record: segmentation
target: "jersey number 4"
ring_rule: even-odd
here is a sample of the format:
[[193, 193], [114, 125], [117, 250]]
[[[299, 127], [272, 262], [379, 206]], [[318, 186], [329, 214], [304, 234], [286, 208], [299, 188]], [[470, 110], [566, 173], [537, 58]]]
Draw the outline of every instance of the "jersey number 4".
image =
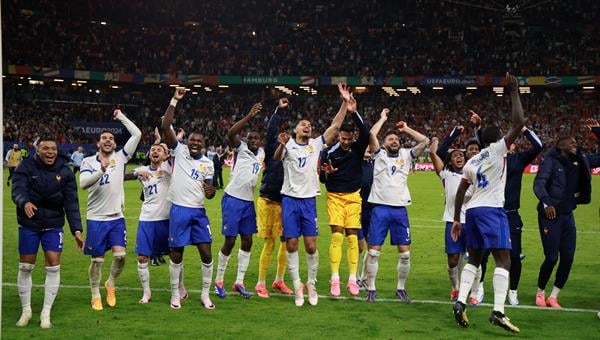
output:
[[480, 166], [477, 170], [476, 174], [477, 180], [477, 186], [480, 188], [486, 188], [489, 183], [489, 182], [486, 176], [481, 172], [482, 168], [482, 166]]

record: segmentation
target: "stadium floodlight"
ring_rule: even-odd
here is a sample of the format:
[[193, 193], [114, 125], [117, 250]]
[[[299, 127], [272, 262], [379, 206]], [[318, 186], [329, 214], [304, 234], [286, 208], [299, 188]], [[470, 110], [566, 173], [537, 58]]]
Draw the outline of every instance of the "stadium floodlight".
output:
[[229, 85], [218, 85], [219, 88], [229, 88]]
[[114, 89], [118, 89], [121, 87], [117, 85], [111, 85], [110, 87]]
[[64, 82], [64, 79], [54, 78], [56, 79], [53, 79], [54, 82]]
[[204, 89], [206, 92], [210, 92], [213, 90], [209, 87], [204, 87]]
[[197, 91], [193, 91], [192, 94], [194, 95], [198, 95], [198, 92]]
[[497, 93], [496, 95], [497, 97], [501, 97], [504, 95], [501, 93]]
[[595, 86], [583, 86], [583, 90], [594, 90], [595, 88]]
[[493, 92], [499, 93], [503, 93], [504, 91], [504, 87], [493, 87]]
[[466, 89], [469, 90], [477, 90], [477, 87], [475, 86], [467, 86]]
[[366, 87], [364, 86], [358, 86], [354, 88], [356, 89], [354, 90], [366, 90]]
[[435, 86], [431, 88], [434, 90], [443, 90], [444, 88], [443, 87]]
[[178, 87], [181, 85], [175, 84], [171, 84], [168, 86], [173, 87]]
[[408, 90], [405, 88], [399, 88], [395, 90], [397, 90], [397, 91], [401, 92], [405, 92]]
[[193, 87], [200, 88], [203, 86], [200, 84], [194, 84]]
[[531, 92], [530, 87], [526, 86], [527, 87], [519, 87], [519, 92], [522, 94], [530, 94]]
[[105, 21], [101, 21], [100, 24], [103, 25], [107, 25], [107, 22]]
[[85, 80], [78, 80], [75, 82], [82, 84], [84, 84], [88, 82]]

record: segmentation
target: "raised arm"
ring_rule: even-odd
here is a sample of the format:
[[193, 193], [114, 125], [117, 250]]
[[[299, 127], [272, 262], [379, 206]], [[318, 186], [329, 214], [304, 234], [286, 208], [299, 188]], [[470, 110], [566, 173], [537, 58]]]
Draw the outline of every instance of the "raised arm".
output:
[[516, 140], [520, 133], [525, 123], [525, 119], [522, 105], [520, 99], [518, 89], [518, 81], [516, 77], [507, 73], [506, 75], [507, 87], [509, 91], [511, 100], [512, 107], [511, 126], [508, 132], [505, 137], [508, 144], [512, 144]]
[[176, 146], [177, 140], [175, 132], [172, 128], [172, 124], [173, 122], [175, 109], [178, 101], [182, 99], [185, 94], [188, 90], [183, 87], [177, 87], [172, 98], [168, 107], [163, 117], [161, 126], [164, 133], [165, 140], [168, 147], [172, 149]]
[[442, 160], [444, 160], [447, 156], [448, 158], [448, 151], [453, 144], [456, 139], [464, 130], [464, 126], [460, 125], [455, 127], [448, 136], [446, 136], [442, 142], [442, 144], [437, 147], [437, 156]]
[[429, 145], [429, 138], [415, 130], [407, 126], [406, 122], [401, 121], [395, 125], [401, 133], [404, 133], [417, 142], [417, 144], [411, 150], [413, 157], [416, 158], [420, 156], [424, 152], [425, 148]]
[[227, 133], [228, 140], [230, 148], [235, 148], [239, 147], [241, 140], [239, 134], [240, 132], [247, 123], [256, 116], [256, 115], [262, 108], [262, 103], [256, 103], [246, 115], [232, 126]]
[[279, 134], [278, 139], [279, 144], [274, 154], [273, 158], [280, 161], [284, 159], [285, 155], [285, 146], [291, 137], [286, 133], [285, 132]]
[[542, 150], [543, 144], [540, 138], [536, 135], [534, 131], [527, 128], [528, 127], [523, 127], [523, 133], [530, 142], [532, 146], [528, 149], [519, 153], [523, 160], [522, 164], [526, 165], [530, 164], [539, 154]]
[[357, 109], [357, 105], [356, 101], [352, 95], [348, 105], [348, 112], [352, 112], [352, 117], [359, 131], [359, 134], [357, 139], [357, 143], [359, 146], [359, 152], [361, 149], [363, 154], [369, 144], [369, 130], [365, 124], [362, 116], [358, 113]]
[[125, 155], [129, 158], [134, 154], [141, 139], [142, 133], [140, 129], [130, 120], [122, 113], [120, 109], [116, 109], [113, 114], [115, 120], [118, 120], [124, 125], [131, 135], [123, 148]]
[[343, 100], [339, 110], [338, 111], [331, 124], [324, 133], [323, 136], [326, 144], [329, 145], [335, 141], [335, 137], [345, 118], [348, 108], [348, 103], [351, 97], [349, 90], [347, 86], [343, 84], [338, 84], [338, 89]]
[[437, 155], [439, 141], [437, 137], [433, 137], [431, 140], [430, 150], [430, 154], [434, 168], [437, 174], [439, 175], [442, 170], [443, 170], [444, 164], [441, 158]]
[[380, 147], [379, 142], [377, 136], [380, 131], [383, 124], [387, 121], [390, 110], [388, 108], [384, 108], [380, 114], [380, 119], [374, 124], [370, 130], [369, 137], [369, 148], [371, 153], [374, 153], [378, 151]]

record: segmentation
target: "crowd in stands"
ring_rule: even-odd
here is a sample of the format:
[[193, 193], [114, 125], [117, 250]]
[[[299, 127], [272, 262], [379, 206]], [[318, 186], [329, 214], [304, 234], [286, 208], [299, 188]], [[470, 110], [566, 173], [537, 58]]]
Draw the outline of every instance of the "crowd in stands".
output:
[[271, 1], [241, 0], [203, 1], [172, 0], [167, 7], [162, 0], [104, 1], [85, 1], [68, 2], [49, 0], [30, 1], [2, 0], [2, 13], [11, 13], [2, 20], [3, 62], [9, 64], [132, 73], [174, 73], [220, 75], [293, 75], [320, 76], [459, 75], [502, 74], [507, 70], [519, 75], [600, 75], [600, 1], [524, 1], [521, 9], [500, 8], [497, 1], [488, 2], [423, 0], [415, 1], [388, 1], [378, 0], [350, 1], [336, 0], [325, 2], [315, 0]]
[[[171, 87], [146, 86], [138, 88], [125, 88], [97, 93], [91, 88], [77, 87], [73, 88], [68, 85], [34, 86], [5, 83], [4, 142], [31, 143], [39, 133], [53, 133], [60, 143], [95, 143], [95, 136], [86, 136], [72, 126], [77, 122], [100, 123], [112, 122], [112, 110], [118, 105], [140, 127], [144, 134], [141, 145], [150, 145], [154, 140], [154, 128], [160, 125], [160, 120], [172, 94]], [[510, 106], [508, 96], [498, 97], [489, 90], [471, 94], [459, 93], [424, 94], [414, 95], [409, 93], [396, 97], [390, 97], [379, 88], [372, 88], [366, 93], [356, 95], [360, 110], [369, 124], [376, 122], [382, 108], [387, 107], [391, 109], [391, 118], [384, 130], [392, 127], [392, 122], [403, 120], [413, 127], [430, 137], [437, 136], [442, 139], [455, 126], [464, 124], [467, 129], [457, 141], [457, 146], [463, 145], [473, 134], [469, 127], [469, 109], [477, 112], [483, 119], [483, 124], [498, 124], [505, 132], [510, 118]], [[207, 145], [226, 145], [226, 131], [257, 102], [262, 102], [264, 109], [249, 125], [249, 129], [258, 131], [264, 135], [268, 119], [276, 105], [277, 99], [284, 95], [272, 88], [260, 87], [242, 87], [194, 95], [190, 93], [178, 108], [174, 126], [189, 132], [197, 130], [205, 135]], [[599, 95], [559, 89], [534, 91], [530, 94], [522, 95], [528, 125], [535, 130], [545, 143], [550, 144], [562, 133], [568, 133], [575, 137], [584, 149], [594, 152], [597, 142], [592, 139], [585, 126], [585, 120], [589, 118], [599, 119], [597, 110], [600, 105]], [[303, 95], [290, 97], [290, 109], [282, 124], [282, 130], [291, 131], [299, 118], [308, 118], [312, 123], [315, 134], [322, 133], [338, 110], [340, 101], [335, 92], [328, 93], [324, 90], [315, 96]], [[527, 147], [527, 141], [522, 137], [520, 146]]]

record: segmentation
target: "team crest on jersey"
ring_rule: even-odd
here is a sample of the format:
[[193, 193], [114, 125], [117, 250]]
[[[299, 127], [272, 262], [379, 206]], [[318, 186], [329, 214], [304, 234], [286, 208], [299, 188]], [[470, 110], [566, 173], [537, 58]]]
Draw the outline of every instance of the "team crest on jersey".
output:
[[162, 170], [161, 172], [160, 170], [156, 172], [156, 177], [161, 177], [162, 175]]
[[314, 152], [313, 151], [313, 147], [311, 145], [307, 145], [305, 148], [306, 151], [310, 153]]
[[113, 159], [110, 160], [110, 165], [113, 166], [116, 164], [115, 160]]
[[203, 165], [199, 165], [199, 170], [202, 172], [206, 172], [207, 170], [207, 166]]
[[403, 159], [398, 158], [397, 160], [396, 158], [396, 164], [402, 166], [405, 164], [405, 160]]
[[59, 182], [61, 181], [61, 176], [60, 175], [56, 175], [55, 177], [58, 183]]

